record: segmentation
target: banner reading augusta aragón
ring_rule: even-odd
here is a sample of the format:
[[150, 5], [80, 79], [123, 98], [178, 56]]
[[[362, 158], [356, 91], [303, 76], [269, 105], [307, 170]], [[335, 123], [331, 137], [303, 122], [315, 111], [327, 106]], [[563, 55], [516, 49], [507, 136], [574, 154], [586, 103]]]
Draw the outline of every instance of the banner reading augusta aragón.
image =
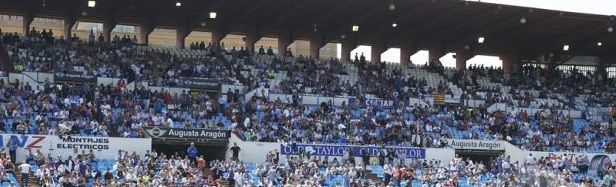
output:
[[152, 138], [173, 138], [192, 139], [196, 139], [219, 140], [224, 140], [228, 141], [231, 136], [231, 131], [227, 130], [206, 129], [200, 128], [189, 129], [187, 128], [169, 128], [149, 127], [144, 128], [147, 135]]
[[[383, 149], [382, 147], [374, 146], [365, 146], [343, 145], [331, 145], [309, 144], [281, 144], [280, 149], [280, 153], [283, 155], [299, 155], [301, 151], [310, 155], [319, 156], [343, 156], [344, 150], [348, 148], [352, 150], [354, 156], [360, 156], [367, 152], [372, 156], [377, 156]], [[387, 149], [393, 148], [398, 158], [402, 157], [412, 159], [424, 159], [425, 157], [426, 150], [421, 148], [401, 147], [387, 147]]]

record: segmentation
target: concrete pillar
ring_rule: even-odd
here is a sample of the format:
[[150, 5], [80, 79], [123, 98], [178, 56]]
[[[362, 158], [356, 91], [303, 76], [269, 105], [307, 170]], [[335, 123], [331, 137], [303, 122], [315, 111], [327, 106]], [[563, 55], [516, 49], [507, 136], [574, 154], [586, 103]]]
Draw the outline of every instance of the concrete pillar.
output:
[[417, 51], [417, 49], [413, 46], [409, 44], [405, 44], [407, 45], [402, 45], [400, 48], [400, 64], [404, 66], [405, 65], [409, 65], [411, 61], [410, 62], [410, 57], [416, 53]]
[[22, 31], [25, 37], [30, 35], [30, 26], [34, 19], [34, 14], [32, 12], [28, 12], [24, 14], [22, 22]]
[[246, 48], [252, 53], [256, 52], [255, 51], [255, 43], [259, 41], [261, 38], [258, 33], [254, 32], [256, 33], [249, 33], [245, 35], [245, 48]]
[[467, 61], [475, 56], [472, 52], [471, 50], [465, 49], [461, 49], [456, 51], [456, 69], [461, 70], [466, 69]]
[[315, 59], [319, 59], [320, 57], [320, 53], [319, 55], [320, 49], [324, 46], [324, 42], [319, 38], [314, 38], [310, 40], [310, 57]]
[[428, 64], [432, 66], [432, 65], [436, 65], [434, 63], [438, 61], [439, 59], [445, 55], [446, 55], [446, 50], [444, 45], [435, 45], [429, 48], [429, 60]]
[[106, 22], [108, 23], [103, 23], [103, 28], [102, 30], [104, 39], [106, 43], [107, 43], [111, 42], [112, 38], [111, 33], [114, 28], [115, 28], [116, 24], [110, 23], [112, 22]]
[[149, 35], [153, 32], [154, 28], [152, 26], [146, 25], [142, 25], [140, 26], [139, 27], [140, 30], [139, 35], [139, 42], [142, 44], [148, 45], [149, 43]]
[[211, 34], [211, 42], [212, 46], [217, 50], [220, 45], [222, 40], [225, 36], [223, 29], [219, 28], [220, 27], [216, 27], [212, 29]]
[[76, 19], [74, 15], [70, 14], [68, 15], [67, 15], [65, 20], [64, 21], [63, 29], [64, 29], [63, 36], [66, 40], [67, 39], [72, 37], [72, 28], [75, 24], [77, 19]]
[[350, 62], [354, 59], [351, 59], [351, 51], [357, 48], [357, 42], [356, 42], [352, 39], [343, 39], [342, 43], [341, 44], [341, 57], [340, 61], [343, 62]]
[[292, 40], [290, 34], [280, 34], [282, 35], [278, 36], [278, 55], [282, 57], [284, 57], [286, 56], [287, 48], [293, 41], [290, 40]]
[[371, 48], [371, 63], [374, 64], [381, 63], [381, 54], [388, 49], [385, 49], [387, 48], [382, 46], [382, 45], [372, 45]]
[[179, 49], [184, 49], [185, 47], [185, 38], [189, 35], [190, 31], [189, 31], [185, 28], [180, 28], [176, 29], [176, 47], [181, 48]]
[[501, 56], [503, 71], [506, 73], [511, 73], [515, 72], [519, 69], [520, 63], [520, 59], [518, 54], [516, 53], [512, 53], [504, 55]]
[[610, 67], [614, 64], [616, 64], [616, 56], [602, 56], [599, 58], [599, 62], [597, 65], [597, 73], [599, 73], [605, 78], [607, 78], [608, 75], [606, 67]]

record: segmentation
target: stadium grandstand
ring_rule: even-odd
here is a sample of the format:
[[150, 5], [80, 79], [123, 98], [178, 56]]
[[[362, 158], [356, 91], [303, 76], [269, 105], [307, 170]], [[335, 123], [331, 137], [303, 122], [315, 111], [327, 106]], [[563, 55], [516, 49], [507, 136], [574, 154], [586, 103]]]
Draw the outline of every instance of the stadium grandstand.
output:
[[[401, 186], [452, 187], [506, 187], [616, 186], [616, 68], [616, 16], [461, 0], [330, 0], [326, 1], [228, 0], [0, 0], [0, 186], [90, 187], [145, 186], [318, 187], [397, 187]], [[492, 56], [498, 63], [472, 62], [475, 57]]]

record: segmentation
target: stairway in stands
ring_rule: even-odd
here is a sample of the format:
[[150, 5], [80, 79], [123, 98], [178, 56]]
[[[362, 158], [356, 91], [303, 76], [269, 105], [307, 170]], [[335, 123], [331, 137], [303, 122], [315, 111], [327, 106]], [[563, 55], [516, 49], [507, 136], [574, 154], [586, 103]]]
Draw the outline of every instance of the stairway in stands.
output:
[[[216, 57], [219, 58], [223, 61], [225, 68], [230, 70], [231, 71], [233, 71], [233, 75], [234, 73], [236, 77], [239, 82], [244, 85], [247, 85], [248, 82], [241, 72], [241, 69], [235, 68], [233, 63], [240, 63], [238, 62], [234, 62], [229, 59], [223, 54], [220, 54]], [[230, 73], [232, 72], [228, 72]]]
[[8, 52], [4, 47], [4, 46], [0, 44], [0, 64], [3, 70], [8, 73], [10, 72], [14, 72], [15, 71], [15, 67], [14, 66], [11, 62], [9, 57]]
[[[31, 175], [30, 173], [28, 182], [27, 187], [35, 187], [39, 185], [37, 184], [35, 176], [32, 173]], [[16, 173], [15, 176], [17, 183], [19, 183], [20, 184], [15, 184], [15, 186], [25, 187], [21, 185], [21, 173]]]
[[375, 174], [369, 171], [366, 171], [365, 174], [365, 179], [367, 180], [371, 180], [376, 184], [383, 184], [384, 182], [382, 178], [380, 178]]
[[[213, 176], [214, 173], [212, 173], [214, 172], [209, 169], [211, 168], [206, 168], [204, 174], [204, 176], [211, 176], [209, 175]], [[229, 182], [227, 180], [223, 179], [221, 181], [221, 186], [225, 187], [229, 187]]]

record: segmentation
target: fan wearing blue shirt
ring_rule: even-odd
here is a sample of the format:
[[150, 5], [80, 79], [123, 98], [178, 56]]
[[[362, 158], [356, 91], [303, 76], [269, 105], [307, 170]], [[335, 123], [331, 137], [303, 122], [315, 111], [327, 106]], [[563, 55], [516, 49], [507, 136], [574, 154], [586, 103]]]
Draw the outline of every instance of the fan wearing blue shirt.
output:
[[190, 159], [191, 163], [191, 164], [195, 164], [196, 162], [196, 157], [198, 153], [198, 151], [196, 147], [194, 146], [194, 142], [191, 142], [191, 144], [189, 148], [187, 150], [188, 158]]

